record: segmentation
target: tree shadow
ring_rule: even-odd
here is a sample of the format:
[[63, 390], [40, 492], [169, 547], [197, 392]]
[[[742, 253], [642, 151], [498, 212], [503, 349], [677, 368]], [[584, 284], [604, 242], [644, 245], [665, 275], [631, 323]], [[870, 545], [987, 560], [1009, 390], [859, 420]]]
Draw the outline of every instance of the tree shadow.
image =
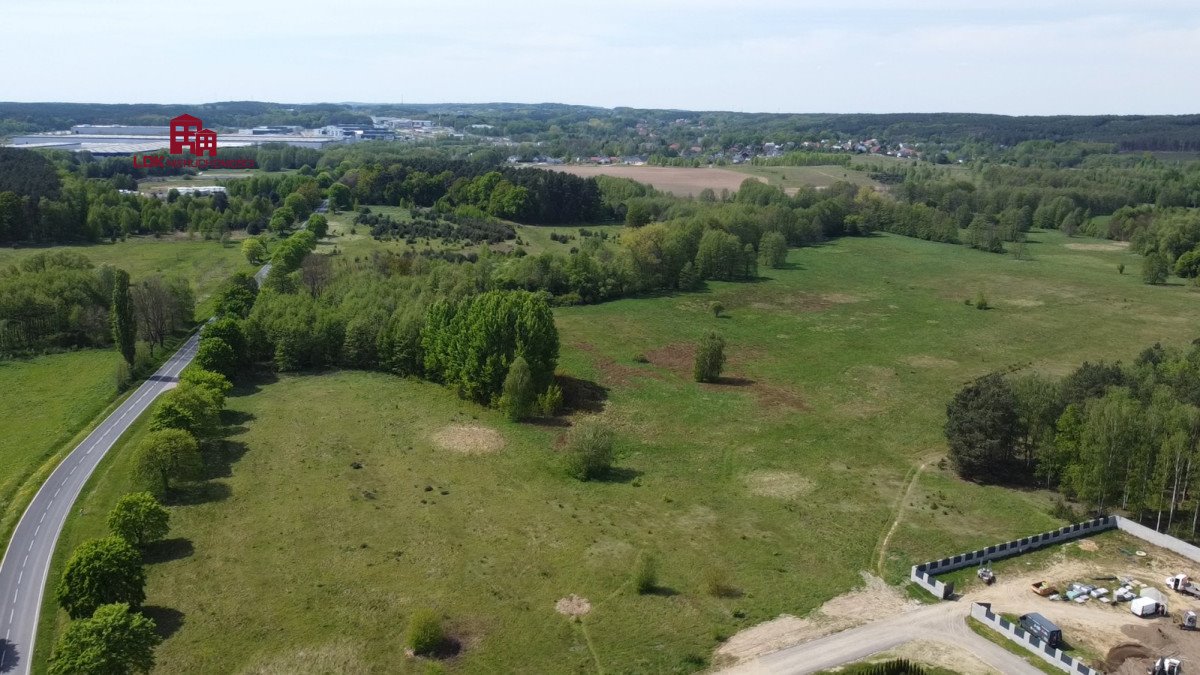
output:
[[640, 595], [648, 595], [662, 597], [671, 597], [679, 595], [679, 592], [675, 589], [668, 586], [660, 585], [656, 584], [654, 587], [645, 591]]
[[562, 391], [564, 408], [570, 412], [578, 411], [596, 413], [603, 411], [610, 389], [598, 383], [566, 375], [555, 375], [555, 381]]
[[242, 441], [220, 440], [208, 446], [204, 455], [204, 479], [225, 478], [232, 476], [232, 467], [247, 451], [247, 445]]
[[190, 539], [178, 537], [163, 540], [152, 543], [146, 547], [143, 556], [144, 562], [148, 564], [158, 564], [186, 558], [194, 554], [194, 547]]
[[743, 387], [755, 385], [755, 381], [747, 378], [732, 376], [721, 376], [709, 384], [715, 385], [737, 387]]
[[156, 633], [165, 640], [174, 635], [185, 624], [185, 616], [181, 611], [171, 608], [153, 605], [145, 605], [140, 610], [143, 615], [153, 620], [156, 626]]
[[429, 658], [438, 659], [448, 659], [457, 656], [462, 650], [463, 645], [461, 641], [455, 637], [447, 635], [432, 653], [427, 655]]
[[163, 503], [172, 506], [187, 506], [224, 501], [232, 494], [230, 487], [224, 483], [210, 481], [187, 484], [177, 487], [170, 492]]
[[644, 473], [639, 470], [622, 467], [611, 467], [601, 475], [593, 479], [598, 482], [627, 484], [640, 477]]
[[247, 377], [242, 378], [235, 382], [233, 388], [228, 395], [231, 397], [237, 397], [253, 395], [261, 391], [262, 387], [278, 382], [279, 378], [276, 372], [272, 370], [256, 369], [249, 373]]
[[528, 424], [536, 426], [551, 428], [564, 428], [572, 426], [571, 422], [567, 418], [555, 416], [553, 417], [537, 417], [526, 420]]
[[0, 673], [7, 673], [16, 669], [22, 662], [17, 650], [16, 645], [4, 639], [0, 639]]
[[226, 429], [222, 436], [233, 435], [246, 431], [244, 425], [256, 419], [256, 416], [249, 412], [236, 410], [225, 409], [220, 412], [220, 422]]

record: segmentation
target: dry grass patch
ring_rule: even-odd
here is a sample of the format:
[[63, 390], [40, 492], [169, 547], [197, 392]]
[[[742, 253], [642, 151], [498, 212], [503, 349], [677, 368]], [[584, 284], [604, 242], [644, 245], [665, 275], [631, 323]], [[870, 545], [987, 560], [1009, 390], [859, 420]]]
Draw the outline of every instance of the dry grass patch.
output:
[[902, 358], [901, 362], [911, 367], [920, 368], [949, 368], [957, 366], [958, 362], [954, 360], [930, 355], [914, 355]]
[[806, 494], [812, 490], [814, 485], [811, 480], [795, 472], [772, 470], [760, 470], [752, 472], [746, 476], [745, 482], [750, 492], [756, 495], [784, 499], [792, 499]]
[[1064, 247], [1071, 250], [1084, 251], [1094, 251], [1107, 252], [1124, 251], [1129, 248], [1129, 242], [1111, 242], [1107, 243], [1065, 243]]
[[575, 594], [572, 594], [558, 600], [555, 605], [555, 610], [560, 614], [573, 618], [579, 618], [589, 613], [591, 609], [591, 605], [590, 601]]
[[355, 675], [369, 673], [372, 669], [361, 659], [361, 647], [349, 642], [341, 641], [301, 648], [290, 652], [268, 656], [242, 670], [242, 675], [292, 675], [300, 673], [319, 673], [323, 675]]
[[478, 425], [458, 424], [452, 424], [445, 427], [433, 435], [432, 440], [441, 449], [465, 455], [478, 455], [496, 453], [503, 448], [505, 443], [502, 435], [494, 429]]

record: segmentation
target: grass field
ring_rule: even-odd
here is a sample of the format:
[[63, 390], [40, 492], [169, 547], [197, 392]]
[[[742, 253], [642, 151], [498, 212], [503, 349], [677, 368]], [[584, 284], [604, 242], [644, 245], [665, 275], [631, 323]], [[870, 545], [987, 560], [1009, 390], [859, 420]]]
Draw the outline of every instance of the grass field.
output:
[[19, 490], [48, 458], [108, 406], [116, 394], [114, 371], [120, 357], [115, 350], [82, 350], [18, 360], [0, 360], [0, 386], [5, 393], [4, 415], [0, 415], [0, 534], [0, 541], [7, 542], [7, 534], [20, 514], [14, 500]]
[[[913, 562], [1051, 528], [1048, 494], [966, 484], [942, 467], [944, 404], [965, 381], [997, 368], [1030, 368], [1060, 375], [1086, 359], [1129, 359], [1150, 342], [1184, 344], [1196, 336], [1189, 318], [1199, 291], [1182, 285], [1151, 287], [1116, 269], [1120, 262], [1135, 270], [1138, 257], [1105, 242], [1036, 231], [1026, 260], [888, 235], [850, 240], [790, 252], [788, 269], [763, 271], [759, 283], [712, 283], [706, 291], [555, 310], [562, 341], [561, 373], [596, 384], [606, 399], [601, 415], [618, 430], [620, 471], [612, 482], [582, 484], [563, 477], [556, 448], [562, 427], [512, 424], [433, 385], [368, 373], [340, 372], [259, 383], [231, 398], [232, 443], [202, 497], [172, 508], [173, 542], [149, 569], [148, 603], [172, 630], [159, 652], [159, 672], [421, 671], [401, 650], [405, 621], [415, 608], [429, 606], [443, 614], [465, 649], [446, 665], [462, 672], [691, 671], [700, 666], [723, 637], [784, 612], [801, 615], [862, 582], [858, 570], [881, 570], [888, 581], [901, 582]], [[82, 539], [101, 534], [103, 514], [127, 487], [129, 452], [118, 448], [94, 479], [61, 541], [56, 564]], [[729, 341], [726, 381], [699, 386], [690, 379], [692, 344], [714, 328]], [[644, 550], [660, 559], [662, 593], [639, 597], [628, 585], [635, 558]], [[725, 569], [741, 595], [716, 599], [703, 591], [707, 569]], [[578, 624], [555, 612], [555, 601], [574, 593], [591, 600], [592, 611]], [[38, 652], [42, 664], [64, 617], [47, 604]], [[984, 291], [995, 310], [979, 311], [962, 301]], [[728, 316], [715, 319], [707, 307], [720, 300]]]
[[819, 166], [762, 166], [740, 165], [734, 170], [764, 179], [769, 183], [781, 187], [789, 194], [793, 194], [801, 186], [811, 186], [819, 188], [826, 188], [837, 182], [848, 182], [856, 185], [882, 189], [882, 185], [868, 176], [865, 172], [852, 170], [839, 165]]
[[0, 269], [27, 257], [43, 252], [70, 252], [84, 254], [94, 265], [108, 264], [125, 269], [134, 281], [151, 274], [178, 275], [190, 281], [196, 293], [198, 309], [203, 316], [203, 302], [224, 280], [237, 271], [254, 271], [254, 267], [247, 262], [236, 242], [224, 246], [216, 241], [205, 241], [198, 237], [189, 239], [186, 234], [160, 238], [145, 236], [132, 237], [122, 242], [74, 246], [14, 248], [0, 248]]

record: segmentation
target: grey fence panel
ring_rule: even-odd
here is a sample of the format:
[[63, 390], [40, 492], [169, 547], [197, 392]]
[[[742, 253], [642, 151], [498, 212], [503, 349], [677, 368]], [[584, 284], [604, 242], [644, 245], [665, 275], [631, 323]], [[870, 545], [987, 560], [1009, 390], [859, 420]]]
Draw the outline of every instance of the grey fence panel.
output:
[[1061, 650], [1051, 647], [1035, 636], [1014, 625], [991, 611], [990, 605], [983, 603], [972, 603], [971, 616], [989, 626], [1011, 641], [1016, 643], [1055, 667], [1068, 673], [1077, 673], [1081, 675], [1103, 675], [1099, 672], [1067, 655]]

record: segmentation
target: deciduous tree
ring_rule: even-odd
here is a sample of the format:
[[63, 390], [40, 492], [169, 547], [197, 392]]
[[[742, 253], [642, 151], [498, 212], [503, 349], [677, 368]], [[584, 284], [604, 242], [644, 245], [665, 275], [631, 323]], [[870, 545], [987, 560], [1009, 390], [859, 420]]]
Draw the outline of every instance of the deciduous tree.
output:
[[123, 495], [108, 515], [107, 522], [109, 529], [115, 534], [134, 546], [140, 548], [164, 538], [169, 531], [169, 513], [150, 492], [138, 492]]
[[102, 605], [91, 616], [70, 623], [56, 645], [50, 659], [49, 675], [125, 675], [129, 673], [149, 673], [155, 665], [154, 650], [161, 642], [154, 621], [130, 610], [130, 604], [122, 602]]
[[102, 605], [113, 603], [127, 603], [133, 607], [139, 607], [144, 600], [145, 575], [140, 553], [122, 538], [115, 536], [85, 541], [76, 548], [66, 565], [56, 591], [56, 597], [60, 605], [74, 619], [89, 617]]

